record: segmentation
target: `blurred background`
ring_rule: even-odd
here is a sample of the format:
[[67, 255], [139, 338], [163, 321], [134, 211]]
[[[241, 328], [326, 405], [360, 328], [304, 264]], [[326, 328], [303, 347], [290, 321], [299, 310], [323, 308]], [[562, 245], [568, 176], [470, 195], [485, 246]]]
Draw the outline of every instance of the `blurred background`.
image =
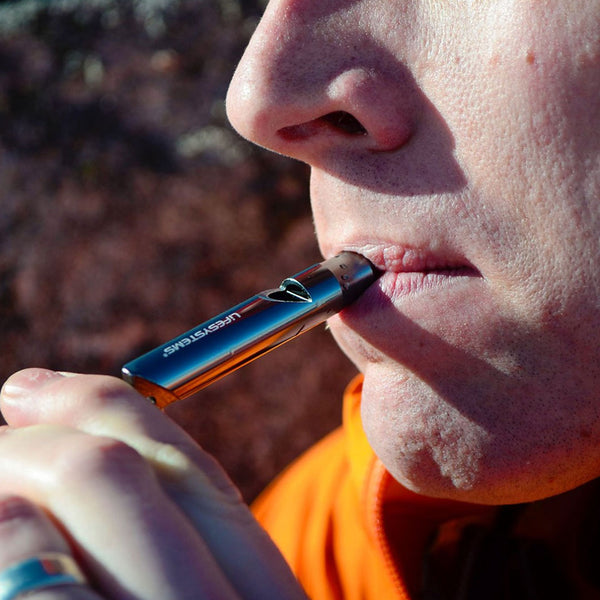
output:
[[[0, 3], [0, 339], [1, 345], [0, 378], [27, 366], [118, 375], [122, 364], [265, 288], [277, 286], [282, 278], [320, 260], [309, 212], [306, 167], [255, 148], [239, 138], [227, 124], [223, 105], [227, 84], [266, 2], [254, 0], [22, 0]], [[248, 501], [280, 470], [310, 444], [340, 423], [342, 390], [355, 371], [324, 329], [317, 329], [168, 410], [170, 415], [221, 461]]]

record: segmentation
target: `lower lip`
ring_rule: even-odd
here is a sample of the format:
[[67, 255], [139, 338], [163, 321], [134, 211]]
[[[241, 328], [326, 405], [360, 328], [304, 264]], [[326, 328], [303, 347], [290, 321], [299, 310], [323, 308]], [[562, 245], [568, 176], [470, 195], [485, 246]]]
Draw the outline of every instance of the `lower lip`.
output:
[[389, 298], [398, 299], [410, 296], [417, 296], [422, 294], [445, 289], [449, 286], [461, 285], [470, 282], [474, 279], [480, 279], [480, 275], [474, 270], [467, 267], [418, 272], [386, 272], [380, 279], [380, 288]]
[[486, 281], [478, 272], [468, 268], [456, 269], [403, 273], [387, 271], [353, 303], [331, 319], [330, 326], [336, 338], [363, 370], [368, 362], [390, 361], [407, 365], [412, 364], [425, 354], [430, 358], [437, 351], [438, 360], [446, 352], [447, 344], [458, 346], [468, 345], [471, 332], [481, 332], [483, 320], [493, 320], [493, 314], [497, 310]]
[[465, 267], [421, 272], [399, 272], [385, 271], [379, 279], [365, 291], [361, 297], [343, 311], [343, 320], [363, 317], [368, 313], [372, 315], [374, 311], [393, 305], [395, 309], [409, 316], [413, 313], [421, 315], [425, 312], [432, 316], [440, 314], [438, 310], [447, 311], [458, 302], [460, 308], [464, 310], [466, 301], [465, 294], [472, 294], [475, 286], [484, 280], [479, 273], [473, 269]]

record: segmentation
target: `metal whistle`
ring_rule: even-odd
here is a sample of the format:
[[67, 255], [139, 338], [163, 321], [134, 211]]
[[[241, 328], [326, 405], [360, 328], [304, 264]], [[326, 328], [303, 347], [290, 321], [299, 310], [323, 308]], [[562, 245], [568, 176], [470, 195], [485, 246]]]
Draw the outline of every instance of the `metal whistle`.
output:
[[314, 265], [282, 281], [279, 288], [265, 290], [123, 366], [122, 378], [162, 408], [174, 401], [186, 398], [242, 366], [316, 326], [351, 303], [379, 277], [379, 273], [367, 259], [355, 252], [343, 252], [335, 257]]

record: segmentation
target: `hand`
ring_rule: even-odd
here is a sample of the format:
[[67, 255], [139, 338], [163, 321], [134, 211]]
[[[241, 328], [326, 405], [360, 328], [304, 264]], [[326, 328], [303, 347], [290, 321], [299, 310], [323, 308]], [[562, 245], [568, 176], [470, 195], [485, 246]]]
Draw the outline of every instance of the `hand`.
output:
[[262, 530], [219, 465], [170, 420], [126, 384], [118, 379], [100, 376], [68, 375], [32, 368], [12, 376], [2, 388], [0, 407], [8, 425], [0, 429], [0, 522], [0, 571], [10, 563], [49, 550], [71, 551], [88, 577], [94, 592], [78, 585], [45, 592], [43, 598], [180, 599], [225, 599], [306, 598], [266, 533]]

